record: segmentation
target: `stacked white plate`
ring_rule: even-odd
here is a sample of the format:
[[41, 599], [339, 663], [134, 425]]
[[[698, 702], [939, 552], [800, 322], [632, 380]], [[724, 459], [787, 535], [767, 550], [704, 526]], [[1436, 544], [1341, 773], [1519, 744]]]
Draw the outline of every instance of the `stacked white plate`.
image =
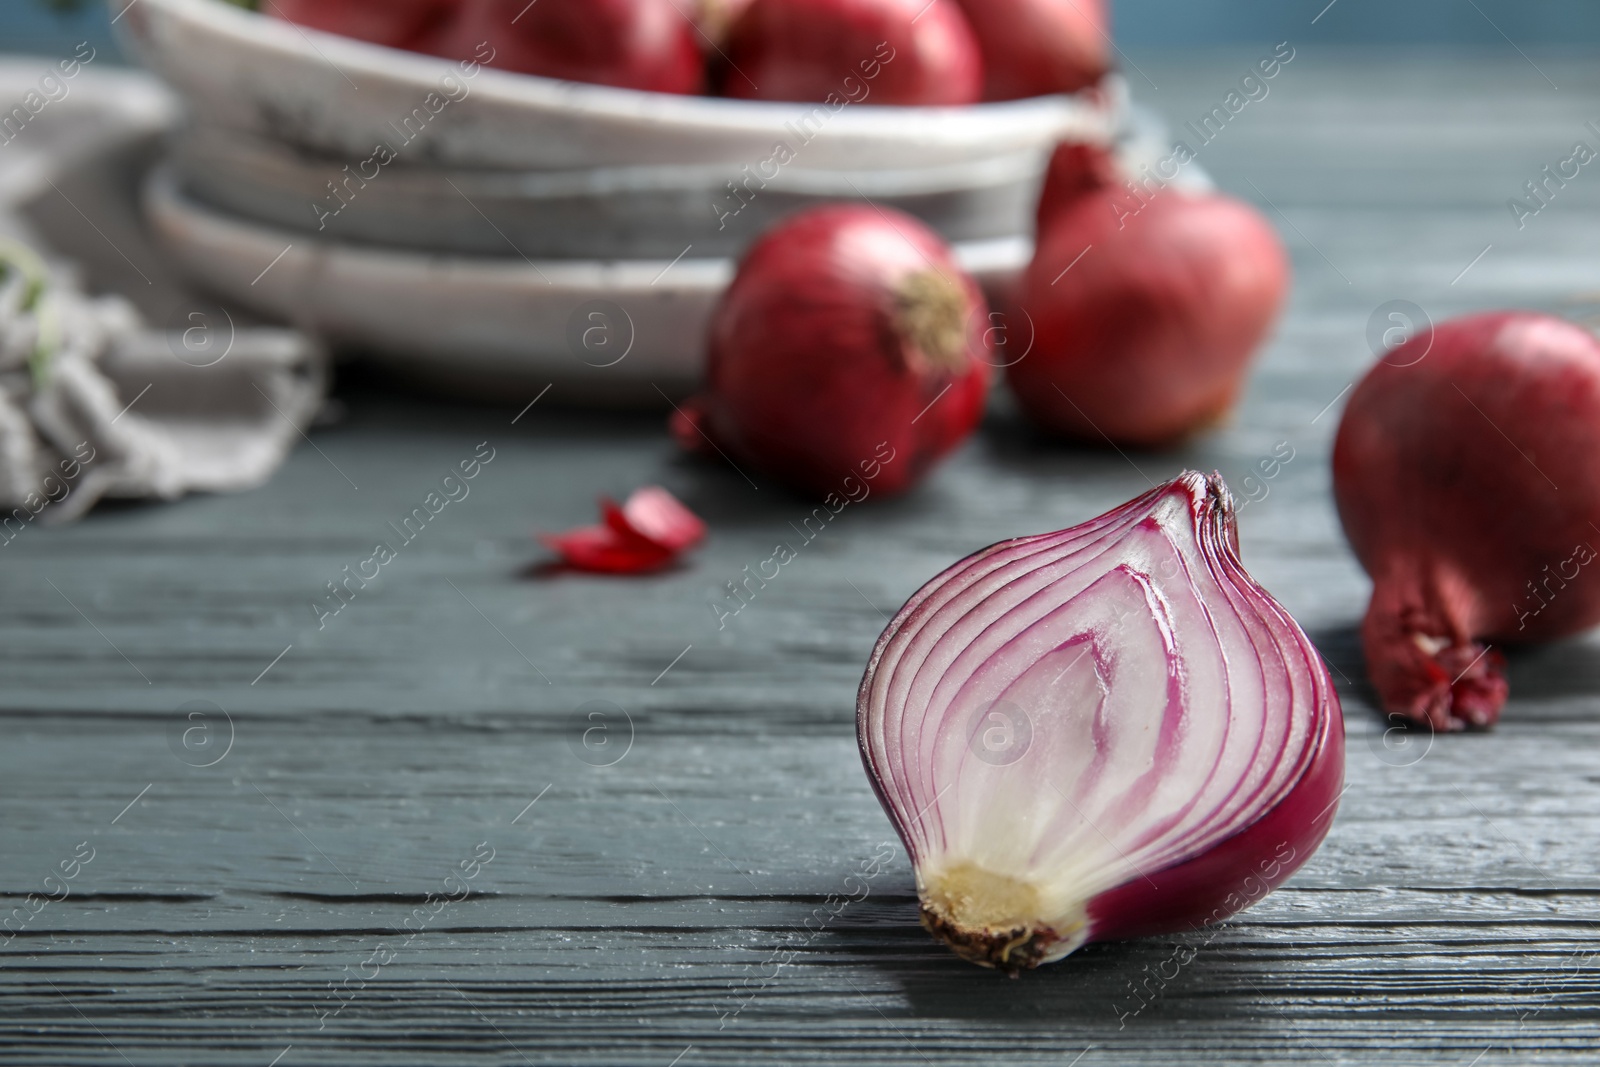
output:
[[557, 382], [566, 399], [623, 405], [682, 391], [699, 375], [707, 319], [743, 248], [776, 218], [803, 205], [833, 200], [864, 200], [916, 214], [953, 241], [961, 260], [988, 285], [1001, 287], [1027, 261], [1038, 182], [1050, 149], [1063, 140], [1109, 141], [1128, 132], [1123, 86], [1114, 78], [1096, 92], [957, 108], [763, 103], [639, 92], [477, 68], [311, 31], [214, 0], [140, 0], [118, 21], [132, 50], [185, 98], [189, 120], [145, 192], [152, 226], [189, 272], [219, 295], [431, 377], [482, 389]]

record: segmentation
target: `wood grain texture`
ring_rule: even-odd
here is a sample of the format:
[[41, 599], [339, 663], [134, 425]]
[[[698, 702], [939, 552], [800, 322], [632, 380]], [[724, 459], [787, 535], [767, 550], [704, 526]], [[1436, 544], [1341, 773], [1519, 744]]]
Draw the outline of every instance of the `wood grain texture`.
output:
[[[1586, 173], [1519, 232], [1504, 203], [1600, 118], [1600, 71], [1571, 60], [1319, 53], [1310, 27], [1293, 63], [1200, 157], [1225, 188], [1272, 213], [1294, 255], [1294, 302], [1231, 427], [1178, 453], [1123, 455], [1042, 444], [998, 408], [983, 434], [914, 496], [849, 507], [737, 616], [716, 624], [720, 586], [770, 554], [809, 510], [771, 485], [677, 457], [656, 423], [563, 412], [553, 394], [511, 424], [528, 397], [507, 397], [507, 409], [453, 406], [348, 385], [349, 418], [314, 435], [270, 485], [250, 495], [103, 509], [73, 528], [32, 527], [0, 550], [0, 909], [19, 908], [86, 841], [94, 858], [0, 950], [0, 1064], [626, 1064], [1426, 1064], [1595, 1063], [1600, 1037], [1600, 650], [1591, 638], [1512, 656], [1513, 698], [1495, 735], [1394, 741], [1368, 703], [1354, 633], [1368, 585], [1342, 542], [1328, 492], [1327, 456], [1341, 391], [1371, 358], [1362, 335], [1375, 307], [1407, 298], [1436, 316], [1509, 303], [1584, 315], [1600, 286], [1600, 177]], [[853, 738], [853, 690], [886, 613], [953, 558], [998, 539], [1083, 521], [1188, 465], [1238, 478], [1282, 440], [1297, 456], [1241, 521], [1245, 562], [1306, 626], [1334, 666], [1349, 725], [1349, 788], [1328, 843], [1287, 886], [1218, 931], [1096, 947], [1014, 982], [957, 962], [917, 926], [910, 870], [862, 775]], [[537, 574], [531, 532], [589, 521], [595, 494], [665, 483], [711, 521], [713, 541], [680, 571], [634, 582]], [[483, 441], [494, 461], [321, 630], [311, 605]], [[1179, 63], [1140, 56], [1135, 91], [1178, 121], [1211, 108], [1257, 56], [1247, 53]], [[887, 840], [895, 858], [837, 917], [812, 917]], [[428, 904], [482, 847], [494, 850], [457, 903]], [[614, 746], [602, 760], [582, 740], [599, 723]], [[1198, 950], [1173, 976], [1175, 950]]]

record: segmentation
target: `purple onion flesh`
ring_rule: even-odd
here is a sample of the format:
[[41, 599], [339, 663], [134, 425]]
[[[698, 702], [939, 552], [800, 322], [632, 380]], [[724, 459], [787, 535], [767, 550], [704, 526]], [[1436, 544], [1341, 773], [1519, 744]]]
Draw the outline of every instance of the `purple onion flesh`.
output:
[[921, 588], [891, 621], [875, 647], [858, 694], [858, 735], [868, 776], [914, 862], [923, 924], [963, 958], [1012, 973], [1061, 958], [1087, 943], [1194, 929], [1227, 918], [1281, 884], [1313, 853], [1333, 820], [1343, 781], [1343, 726], [1338, 699], [1320, 656], [1294, 620], [1241, 566], [1233, 501], [1220, 476], [1189, 472], [1094, 520], [1067, 530], [1001, 542], [960, 561]]

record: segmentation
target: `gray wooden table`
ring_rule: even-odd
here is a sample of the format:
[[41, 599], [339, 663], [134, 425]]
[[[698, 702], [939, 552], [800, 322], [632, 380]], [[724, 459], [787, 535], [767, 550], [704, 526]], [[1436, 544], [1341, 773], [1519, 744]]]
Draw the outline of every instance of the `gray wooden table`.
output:
[[[1512, 51], [1477, 57], [1328, 53], [1309, 26], [1294, 61], [1201, 155], [1222, 186], [1261, 205], [1283, 229], [1298, 271], [1293, 303], [1231, 427], [1179, 453], [1124, 456], [1042, 444], [1001, 412], [916, 495], [850, 507], [723, 630], [708, 604], [808, 511], [771, 485], [677, 457], [657, 422], [566, 413], [553, 393], [531, 409], [454, 406], [347, 383], [348, 418], [313, 435], [269, 486], [249, 495], [102, 510], [74, 528], [33, 528], [0, 550], [0, 907], [19, 907], [62, 862], [79, 864], [67, 898], [46, 904], [0, 952], [0, 1064], [543, 1064], [962, 1063], [1600, 1063], [1600, 650], [1592, 639], [1512, 656], [1513, 698], [1497, 733], [1388, 744], [1363, 682], [1354, 631], [1368, 587], [1339, 535], [1326, 463], [1342, 390], [1368, 361], [1368, 317], [1387, 300], [1411, 300], [1435, 316], [1512, 303], [1586, 316], [1600, 287], [1600, 176], [1584, 172], [1520, 232], [1504, 203], [1600, 118], [1600, 66]], [[1291, 883], [1215, 933], [1097, 946], [1015, 982], [959, 962], [918, 928], [909, 867], [861, 772], [853, 738], [853, 689], [884, 618], [930, 574], [984, 543], [1082, 521], [1187, 465], [1239, 477], [1283, 440], [1296, 458], [1241, 519], [1245, 560], [1311, 632], [1335, 667], [1349, 729], [1349, 789], [1328, 842]], [[639, 581], [539, 574], [531, 531], [588, 521], [596, 493], [667, 484], [711, 521], [712, 542], [679, 571]], [[483, 441], [494, 460], [374, 581], [320, 630], [310, 606]], [[1197, 61], [1136, 57], [1135, 91], [1180, 123], [1220, 103], [1257, 51]], [[819, 928], [806, 920], [887, 842], [894, 855], [862, 900]], [[1141, 1010], [1132, 990], [1183, 945], [1200, 950]], [[41, 201], [38, 214], [62, 233], [78, 223]]]

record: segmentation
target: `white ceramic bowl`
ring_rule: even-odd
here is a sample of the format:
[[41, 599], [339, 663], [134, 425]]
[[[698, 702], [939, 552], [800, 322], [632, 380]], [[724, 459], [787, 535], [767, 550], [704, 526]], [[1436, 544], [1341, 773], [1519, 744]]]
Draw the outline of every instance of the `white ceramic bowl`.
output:
[[[1110, 142], [1127, 128], [1126, 86], [1114, 77], [1093, 92], [952, 109], [768, 103], [650, 93], [481, 69], [320, 33], [211, 0], [110, 0], [129, 46], [183, 97], [191, 118], [170, 167], [151, 177], [144, 202], [151, 226], [193, 278], [218, 294], [419, 375], [474, 391], [534, 390], [552, 382], [570, 402], [656, 405], [691, 386], [700, 374], [707, 320], [735, 265], [732, 258], [776, 213], [818, 199], [869, 199], [908, 208], [952, 238], [959, 261], [992, 290], [1003, 287], [1029, 260], [1032, 201], [1047, 152], [1063, 140]], [[780, 141], [791, 150], [780, 174], [723, 233], [709, 194], [729, 177], [773, 158]], [[379, 144], [399, 150], [326, 229], [315, 207], [332, 172], [374, 157]]]
[[[190, 276], [217, 295], [345, 346], [365, 351], [392, 367], [469, 392], [533, 391], [553, 381], [566, 401], [609, 406], [664, 405], [662, 394], [681, 395], [700, 375], [710, 312], [735, 270], [728, 257], [619, 261], [447, 256], [325, 241], [231, 216], [186, 197], [169, 171], [156, 171], [145, 187], [145, 211], [156, 234]], [[1005, 285], [1029, 260], [1032, 243], [1024, 237], [955, 244], [957, 259], [990, 289]]]
[[694, 256], [736, 255], [778, 218], [803, 207], [829, 201], [866, 199], [919, 217], [951, 241], [969, 241], [1015, 235], [1030, 230], [1040, 183], [1039, 161], [1033, 154], [903, 170], [845, 171], [789, 170], [737, 197], [725, 184], [738, 176], [725, 164], [595, 168], [572, 171], [521, 171], [391, 166], [373, 181], [350, 181], [343, 201], [328, 190], [329, 183], [344, 180], [343, 163], [275, 141], [191, 125], [174, 140], [172, 162], [184, 190], [198, 200], [244, 218], [333, 240], [471, 255], [644, 259], [676, 256], [692, 244]]
[[[444, 254], [347, 241], [242, 217], [189, 195], [170, 169], [153, 173], [145, 192], [145, 211], [155, 233], [193, 280], [226, 298], [382, 359], [391, 367], [465, 391], [500, 393], [558, 383], [567, 401], [606, 405], [663, 404], [659, 390], [675, 395], [687, 390], [700, 375], [708, 316], [734, 271], [731, 257], [699, 253], [613, 258], [522, 257], [512, 248], [496, 248], [488, 255]], [[957, 258], [992, 294], [1005, 290], [1031, 257], [1032, 241], [1024, 236], [954, 242]], [[1155, 116], [1133, 108], [1131, 124], [1118, 149], [1128, 173], [1166, 154], [1171, 141]], [[628, 354], [617, 362], [582, 342], [598, 302], [609, 303], [608, 320]], [[1178, 184], [1207, 188], [1210, 180], [1198, 166], [1189, 166]]]
[[[1126, 91], [1115, 78], [1095, 92], [953, 108], [887, 107], [853, 103], [833, 113], [821, 105], [759, 102], [642, 92], [480, 68], [467, 83], [469, 94], [434, 114], [407, 151], [439, 167], [557, 169], [658, 164], [756, 164], [771, 157], [777, 140], [795, 150], [794, 169], [898, 170], [972, 162], [1044, 150], [1063, 140], [1108, 140], [1116, 127]], [[108, 0], [115, 10], [127, 9], [117, 24], [138, 57], [179, 91], [199, 121], [355, 160], [368, 157], [378, 142], [394, 142], [400, 126], [458, 65], [307, 29], [211, 0]], [[802, 144], [793, 130], [809, 116], [814, 135]]]

